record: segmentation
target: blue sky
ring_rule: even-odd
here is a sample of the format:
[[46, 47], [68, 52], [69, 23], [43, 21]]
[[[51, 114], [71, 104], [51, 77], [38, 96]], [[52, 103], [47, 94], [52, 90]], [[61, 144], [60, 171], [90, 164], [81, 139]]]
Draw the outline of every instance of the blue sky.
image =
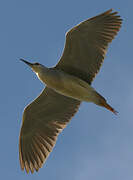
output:
[[[129, 0], [124, 1], [120, 0], [114, 0], [110, 1], [104, 0], [66, 0], [68, 1], [60, 0], [53, 1], [49, 0], [11, 0], [0, 0], [0, 81], [1, 85], [0, 92], [1, 105], [0, 114], [1, 119], [0, 132], [0, 140], [1, 144], [0, 149], [0, 179], [9, 179], [20, 180], [25, 179], [40, 180], [45, 179], [54, 180], [66, 180], [70, 179], [77, 180], [89, 179], [94, 180], [101, 180], [105, 179], [110, 180], [132, 180], [133, 178], [133, 86], [133, 70], [132, 41], [133, 25], [132, 21], [133, 17], [133, 2]], [[97, 89], [119, 113], [117, 117], [110, 112], [91, 103], [82, 103], [79, 111], [68, 126], [59, 137], [56, 146], [43, 167], [39, 172], [32, 175], [21, 171], [19, 164], [18, 147], [18, 141], [23, 109], [31, 101], [38, 95], [43, 88], [43, 86], [32, 71], [18, 59], [24, 58], [32, 62], [39, 62], [49, 67], [55, 65], [58, 61], [61, 55], [64, 46], [65, 34], [66, 31], [81, 21], [107, 10], [113, 8], [124, 18], [123, 25], [118, 35], [110, 46], [104, 63], [100, 72], [93, 83], [93, 87]]]

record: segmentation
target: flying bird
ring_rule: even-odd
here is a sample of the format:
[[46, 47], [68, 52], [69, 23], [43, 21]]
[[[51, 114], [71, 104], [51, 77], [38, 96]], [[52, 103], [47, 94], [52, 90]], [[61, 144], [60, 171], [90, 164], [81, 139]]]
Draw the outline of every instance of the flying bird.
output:
[[39, 170], [47, 159], [55, 144], [59, 134], [66, 126], [77, 111], [82, 101], [91, 102], [95, 104], [106, 108], [111, 111], [115, 114], [117, 114], [114, 108], [109, 105], [104, 97], [97, 92], [91, 85], [92, 82], [96, 75], [99, 71], [102, 64], [109, 44], [114, 38], [117, 33], [120, 29], [122, 20], [118, 14], [117, 16], [117, 12], [112, 12], [112, 9], [111, 9], [101, 14], [91, 18], [81, 23], [69, 30], [66, 34], [66, 40], [64, 50], [60, 60], [55, 67], [48, 68], [38, 63], [30, 63], [23, 59], [21, 59], [23, 62], [30, 66], [33, 71], [38, 77], [46, 86], [39, 96], [24, 109], [22, 123], [19, 140], [19, 156], [21, 168], [23, 170], [25, 169], [27, 173], [31, 172], [32, 173]]

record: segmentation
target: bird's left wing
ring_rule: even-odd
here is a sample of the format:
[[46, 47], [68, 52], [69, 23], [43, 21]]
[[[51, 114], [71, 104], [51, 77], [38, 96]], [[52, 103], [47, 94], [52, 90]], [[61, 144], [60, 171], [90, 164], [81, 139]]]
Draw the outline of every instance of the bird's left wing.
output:
[[47, 87], [43, 90], [43, 91], [38, 98], [37, 98], [30, 104], [25, 108], [23, 115], [23, 119], [22, 124], [19, 141], [19, 153], [20, 163], [22, 170], [26, 169], [27, 173], [30, 171], [33, 173], [35, 169], [37, 172], [42, 166], [45, 161], [55, 145], [58, 134], [64, 129], [71, 118], [77, 111], [80, 104], [80, 101], [78, 101], [68, 97], [66, 97], [57, 93], [53, 90]]

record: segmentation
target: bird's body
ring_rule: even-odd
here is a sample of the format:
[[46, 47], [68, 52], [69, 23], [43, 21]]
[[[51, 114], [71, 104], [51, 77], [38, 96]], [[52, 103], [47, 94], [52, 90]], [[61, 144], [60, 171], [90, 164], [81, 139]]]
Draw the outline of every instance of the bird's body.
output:
[[56, 66], [52, 68], [48, 68], [38, 63], [30, 63], [22, 59], [21, 60], [30, 66], [35, 73], [38, 77], [46, 86], [40, 95], [31, 103], [24, 109], [23, 118], [19, 141], [19, 153], [20, 163], [22, 170], [26, 169], [27, 174], [30, 170], [33, 174], [34, 170], [38, 171], [46, 160], [49, 154], [52, 150], [56, 142], [58, 135], [66, 126], [72, 117], [77, 111], [82, 101], [91, 102], [104, 107], [116, 114], [117, 112], [106, 102], [105, 98], [98, 93], [91, 85], [92, 82], [96, 75], [99, 71], [104, 59], [107, 49], [108, 45], [112, 40], [120, 29], [122, 20], [120, 18], [117, 14], [117, 12], [112, 13], [112, 9], [99, 15], [89, 19], [81, 23], [70, 30], [66, 35], [66, 41], [64, 51], [62, 56], [60, 60]]
[[[100, 106], [104, 106], [105, 103], [106, 105], [106, 101], [93, 87], [83, 80], [77, 77], [64, 72], [61, 70], [60, 70], [53, 68], [48, 68], [42, 65], [38, 65], [38, 67], [34, 70], [39, 79], [50, 88], [57, 92], [58, 93], [68, 97], [73, 98], [80, 101], [92, 102]], [[115, 113], [117, 112], [112, 108], [110, 106], [110, 110], [113, 109], [111, 110]]]
[[93, 92], [95, 92], [95, 90], [87, 83], [81, 79], [80, 79], [77, 77], [64, 72], [62, 70], [58, 70], [50, 68], [50, 69], [47, 68], [42, 66], [40, 71], [36, 73], [39, 79], [50, 88], [63, 95], [69, 97], [76, 99], [80, 101], [84, 101], [93, 102]]

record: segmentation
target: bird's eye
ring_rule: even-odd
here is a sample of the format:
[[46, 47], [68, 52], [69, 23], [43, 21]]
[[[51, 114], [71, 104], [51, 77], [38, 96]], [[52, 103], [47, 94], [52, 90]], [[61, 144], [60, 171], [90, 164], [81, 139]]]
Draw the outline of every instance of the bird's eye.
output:
[[39, 63], [35, 63], [35, 65], [39, 65]]

